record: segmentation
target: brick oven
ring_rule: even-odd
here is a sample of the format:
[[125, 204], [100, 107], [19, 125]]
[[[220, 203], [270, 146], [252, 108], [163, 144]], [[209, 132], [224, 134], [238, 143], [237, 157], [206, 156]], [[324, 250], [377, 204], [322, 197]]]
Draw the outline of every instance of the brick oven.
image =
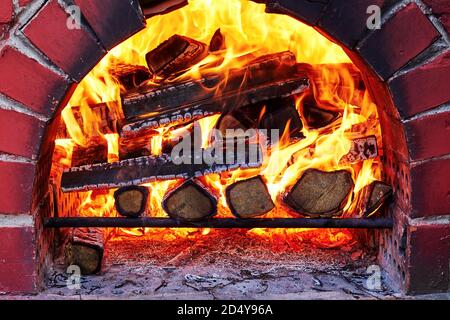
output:
[[[59, 171], [55, 171], [55, 160], [65, 145], [63, 140], [77, 135], [69, 128], [65, 109], [84, 86], [87, 74], [94, 73], [107, 56], [133, 43], [128, 40], [147, 32], [164, 16], [186, 8], [199, 0], [120, 0], [2, 0], [0, 4], [0, 166], [0, 292], [11, 295], [38, 292], [45, 287], [49, 272], [62, 252], [62, 244], [71, 232], [67, 227], [120, 227], [126, 230], [147, 227], [252, 228], [355, 227], [363, 229], [352, 234], [361, 241], [370, 241], [376, 252], [376, 262], [393, 285], [409, 295], [449, 291], [450, 274], [450, 2], [446, 0], [260, 0], [250, 3], [270, 16], [282, 16], [300, 21], [303, 26], [337, 47], [348, 56], [371, 100], [376, 109], [375, 125], [382, 130], [378, 140], [379, 180], [391, 187], [393, 196], [376, 217], [347, 216], [354, 219], [331, 219], [322, 215], [285, 219], [244, 219], [232, 197], [232, 187], [227, 190], [227, 201], [237, 220], [221, 222], [216, 219], [195, 222], [175, 219], [167, 201], [164, 208], [173, 219], [105, 217], [87, 222], [76, 216], [86, 191], [99, 195], [105, 189], [124, 187], [126, 191], [141, 192], [136, 185], [153, 181], [140, 179], [153, 173], [143, 170], [166, 160], [155, 158], [145, 164], [122, 158], [117, 150], [113, 156], [110, 141], [105, 150], [107, 164], [82, 163], [86, 155], [95, 157], [98, 149], [82, 148], [78, 168], [72, 171], [61, 161], [56, 163]], [[278, 71], [271, 76], [283, 80], [275, 85], [278, 98], [290, 90], [316, 85], [306, 65], [297, 67], [306, 74], [300, 85]], [[156, 75], [163, 55], [175, 54], [176, 43], [188, 42], [188, 48], [201, 48], [203, 43], [180, 36], [166, 52], [159, 47], [147, 54], [147, 63]], [[152, 86], [121, 99], [124, 114], [135, 112], [126, 105], [128, 101], [164, 95], [163, 91], [182, 90], [177, 87], [158, 87], [158, 94]], [[131, 122], [115, 119], [123, 134], [150, 125], [148, 119], [137, 113], [130, 116]], [[273, 96], [272, 87], [264, 87], [258, 82], [257, 90], [249, 86], [246, 99], [255, 103]], [[113, 183], [104, 172], [96, 173], [102, 165], [115, 170], [114, 164], [123, 161], [139, 169], [115, 174]], [[273, 60], [287, 61], [286, 53], [254, 60], [243, 67], [261, 72], [260, 65], [266, 63], [269, 70]], [[192, 179], [182, 185], [193, 199], [204, 191]], [[227, 33], [218, 31], [209, 45], [210, 52], [223, 50], [220, 37], [227, 37]], [[145, 68], [127, 80], [126, 84], [133, 86], [150, 78]], [[193, 177], [183, 171], [168, 171], [164, 177], [172, 175], [182, 181]], [[259, 192], [257, 185], [263, 180], [255, 179], [245, 187]], [[223, 169], [209, 167], [202, 171], [202, 177]], [[262, 206], [272, 207], [269, 199], [257, 198]], [[290, 206], [295, 208], [298, 199], [291, 200], [296, 190], [292, 187]], [[201, 207], [208, 219], [214, 209]], [[291, 130], [295, 117], [288, 115]], [[96, 106], [112, 101], [97, 101]], [[245, 160], [247, 168], [255, 164]], [[160, 37], [157, 45], [168, 39]], [[152, 121], [164, 122], [163, 117]], [[232, 186], [240, 190], [238, 182]], [[255, 20], [261, 16], [255, 11]]]

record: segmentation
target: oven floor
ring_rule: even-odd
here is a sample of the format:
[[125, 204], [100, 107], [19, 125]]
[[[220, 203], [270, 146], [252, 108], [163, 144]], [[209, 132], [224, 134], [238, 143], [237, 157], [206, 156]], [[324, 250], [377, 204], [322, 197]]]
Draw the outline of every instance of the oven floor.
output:
[[60, 299], [191, 299], [380, 299], [398, 298], [399, 294], [390, 289], [383, 280], [381, 290], [375, 291], [366, 288], [367, 278], [367, 267], [374, 264], [375, 258], [355, 244], [333, 249], [322, 248], [308, 243], [295, 244], [282, 241], [256, 239], [247, 237], [244, 232], [233, 230], [217, 230], [206, 236], [192, 238], [155, 240], [139, 240], [139, 238], [127, 238], [108, 242], [102, 272], [98, 275], [83, 277], [81, 281], [81, 288], [77, 290], [67, 288], [67, 276], [62, 265], [57, 264], [47, 279], [47, 289], [39, 295], [49, 298]]

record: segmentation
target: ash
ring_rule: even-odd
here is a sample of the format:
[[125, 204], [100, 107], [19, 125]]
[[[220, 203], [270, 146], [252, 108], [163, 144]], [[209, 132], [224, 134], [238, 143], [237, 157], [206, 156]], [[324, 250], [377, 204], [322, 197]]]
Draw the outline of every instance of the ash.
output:
[[143, 240], [138, 237], [126, 237], [108, 242], [101, 274], [81, 277], [81, 289], [72, 290], [67, 287], [67, 276], [63, 263], [57, 264], [47, 277], [47, 288], [42, 294], [48, 299], [242, 299], [386, 299], [398, 297], [398, 293], [394, 292], [382, 277], [381, 286], [377, 291], [368, 289], [367, 281], [370, 275], [367, 271], [370, 265], [376, 264], [375, 253], [354, 243], [334, 248], [324, 248], [311, 243], [296, 243], [248, 237], [245, 230], [214, 230], [209, 235], [167, 239], [147, 239]]

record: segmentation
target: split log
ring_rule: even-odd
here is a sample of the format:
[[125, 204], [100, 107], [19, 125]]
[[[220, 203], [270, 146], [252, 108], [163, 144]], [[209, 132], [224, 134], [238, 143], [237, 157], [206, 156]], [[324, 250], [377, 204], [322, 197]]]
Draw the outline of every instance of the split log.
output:
[[[119, 119], [124, 118], [119, 113], [119, 108], [116, 102], [109, 102], [105, 103], [101, 103], [95, 104], [89, 106], [97, 124], [99, 129], [99, 133], [103, 135], [117, 133], [118, 131], [118, 125]], [[83, 119], [80, 107], [79, 106], [75, 106], [71, 108], [74, 117], [79, 127], [83, 130]], [[62, 139], [71, 138], [64, 123], [62, 123], [57, 134], [57, 139]]]
[[351, 148], [348, 154], [341, 159], [341, 163], [353, 163], [366, 160], [371, 159], [378, 157], [378, 151], [377, 140], [375, 136], [370, 136], [362, 138], [354, 139], [352, 142]]
[[122, 160], [141, 157], [147, 156], [151, 156], [151, 143], [152, 135], [144, 135], [138, 137], [126, 139], [126, 138], [119, 137], [119, 159]]
[[[196, 150], [194, 155], [185, 154], [173, 159], [169, 155], [143, 157], [118, 161], [113, 163], [106, 163], [90, 165], [65, 170], [62, 176], [61, 185], [62, 192], [85, 191], [99, 189], [107, 189], [123, 187], [133, 185], [139, 185], [150, 182], [177, 179], [186, 179], [238, 169], [255, 168], [262, 166], [263, 156], [260, 144], [246, 144], [241, 146], [236, 150], [228, 149], [216, 150], [216, 148], [211, 148]], [[207, 161], [203, 159], [207, 154], [211, 160]], [[227, 161], [213, 161], [217, 158]]]
[[199, 221], [215, 215], [217, 211], [217, 200], [203, 185], [196, 181], [192, 180], [189, 180], [170, 191], [165, 196], [162, 205], [165, 212], [172, 218], [184, 221]]
[[303, 124], [295, 105], [295, 100], [292, 96], [287, 98], [268, 100], [266, 106], [266, 111], [263, 115], [257, 128], [268, 129], [268, 139], [272, 136], [270, 130], [278, 130], [280, 139], [282, 137], [286, 129], [290, 140], [296, 140], [305, 138], [302, 132]]
[[155, 75], [165, 78], [178, 72], [183, 71], [198, 63], [208, 55], [208, 49], [206, 44], [184, 36], [178, 35], [174, 35], [163, 42], [156, 48], [146, 54], [146, 59], [149, 69]]
[[149, 194], [148, 188], [141, 186], [130, 186], [126, 187], [120, 188], [114, 192], [115, 206], [119, 214], [126, 217], [138, 217], [142, 215], [146, 209], [147, 202]]
[[116, 64], [111, 72], [114, 77], [119, 81], [122, 86], [122, 92], [126, 92], [137, 87], [145, 81], [150, 79], [151, 75], [149, 71], [146, 67], [136, 65]]
[[79, 266], [83, 275], [88, 275], [97, 273], [101, 270], [104, 248], [105, 239], [104, 230], [101, 228], [74, 228], [71, 233], [70, 239], [65, 251], [66, 265], [75, 265]]
[[[297, 72], [295, 55], [290, 52], [282, 52], [277, 54], [267, 55], [256, 59], [239, 69], [232, 69], [226, 74], [210, 74], [199, 80], [191, 80], [180, 83], [163, 85], [156, 88], [152, 85], [145, 85], [122, 96], [123, 111], [126, 119], [131, 120], [152, 116], [156, 113], [163, 114], [163, 113], [172, 114], [176, 111], [199, 105], [207, 106], [224, 100], [218, 111], [223, 112], [225, 108], [224, 103], [228, 102], [228, 108], [231, 110], [239, 106], [245, 105], [246, 100], [254, 100], [249, 97], [240, 102], [239, 93], [252, 92], [259, 87], [263, 88], [271, 85], [285, 82], [290, 79], [300, 81], [302, 87], [292, 94], [300, 93], [309, 85], [305, 74]], [[220, 94], [209, 88], [215, 88], [219, 85], [223, 85]], [[278, 91], [269, 93], [267, 100]], [[258, 98], [254, 103], [262, 99]]]
[[217, 29], [212, 37], [212, 38], [209, 45], [209, 51], [213, 53], [213, 52], [217, 52], [226, 49], [225, 43], [225, 39], [221, 32], [220, 28], [218, 29]]
[[91, 141], [89, 141], [89, 145], [85, 146], [75, 145], [73, 149], [71, 167], [78, 167], [86, 165], [101, 163], [107, 162], [108, 158], [108, 145], [106, 140], [100, 137], [93, 137]]
[[266, 214], [275, 207], [266, 185], [260, 175], [252, 178], [236, 182], [226, 188], [226, 200], [229, 208], [234, 215], [240, 218], [249, 218]]
[[312, 95], [308, 95], [310, 96], [305, 97], [302, 102], [301, 111], [307, 127], [310, 129], [318, 129], [327, 126], [335, 121], [340, 117], [340, 113], [336, 111], [326, 110], [318, 107], [317, 104]]
[[362, 210], [363, 216], [367, 217], [373, 213], [385, 203], [392, 195], [392, 188], [388, 185], [380, 181], [375, 181], [365, 187], [360, 191], [362, 194]]
[[343, 209], [352, 193], [354, 185], [351, 173], [344, 170], [329, 172], [322, 171], [315, 169], [307, 169], [298, 181], [285, 197], [284, 202], [297, 212], [314, 218], [323, 217], [329, 217], [341, 215]]

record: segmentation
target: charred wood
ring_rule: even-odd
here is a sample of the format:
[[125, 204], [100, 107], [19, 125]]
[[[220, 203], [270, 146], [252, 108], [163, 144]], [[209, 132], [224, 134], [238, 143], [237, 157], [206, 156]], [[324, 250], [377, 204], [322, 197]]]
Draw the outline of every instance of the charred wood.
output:
[[392, 188], [388, 185], [380, 181], [375, 181], [370, 184], [362, 189], [361, 192], [363, 196], [362, 199], [362, 212], [365, 217], [369, 216], [373, 213], [385, 203], [392, 195]]
[[136, 65], [116, 64], [112, 70], [112, 74], [120, 83], [122, 87], [121, 93], [123, 93], [133, 89], [137, 87], [145, 81], [150, 79], [151, 75], [147, 67], [140, 66]]
[[108, 158], [108, 145], [106, 140], [100, 137], [94, 137], [89, 141], [89, 145], [85, 146], [75, 145], [73, 149], [71, 166], [76, 167], [93, 164], [107, 162]]

